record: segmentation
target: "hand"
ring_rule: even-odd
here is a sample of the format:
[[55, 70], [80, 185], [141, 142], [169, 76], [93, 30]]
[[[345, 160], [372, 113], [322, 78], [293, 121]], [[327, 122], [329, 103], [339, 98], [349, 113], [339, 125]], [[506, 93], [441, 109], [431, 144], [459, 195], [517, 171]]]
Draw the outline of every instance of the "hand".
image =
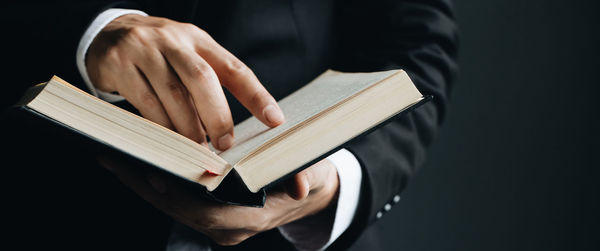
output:
[[141, 171], [133, 167], [123, 165], [106, 158], [99, 158], [101, 165], [110, 170], [125, 184], [132, 188], [136, 193], [156, 207], [180, 222], [206, 235], [221, 245], [235, 245], [256, 234], [322, 211], [336, 201], [339, 185], [336, 168], [332, 163], [325, 159], [298, 173], [280, 187], [269, 191], [264, 208], [258, 208], [218, 204], [202, 200], [187, 191], [173, 180], [156, 173], [144, 175]]
[[134, 15], [130, 14], [119, 17], [108, 24], [96, 37], [89, 47], [86, 59], [87, 70], [91, 80], [97, 89], [108, 92], [117, 92], [139, 110], [143, 117], [174, 130], [193, 140], [206, 145], [207, 134], [216, 149], [225, 150], [233, 144], [233, 122], [228, 104], [221, 86], [225, 87], [256, 117], [268, 126], [273, 127], [283, 123], [284, 117], [274, 98], [270, 95], [247, 66], [212, 39], [206, 32], [191, 24], [178, 22], [163, 18]]

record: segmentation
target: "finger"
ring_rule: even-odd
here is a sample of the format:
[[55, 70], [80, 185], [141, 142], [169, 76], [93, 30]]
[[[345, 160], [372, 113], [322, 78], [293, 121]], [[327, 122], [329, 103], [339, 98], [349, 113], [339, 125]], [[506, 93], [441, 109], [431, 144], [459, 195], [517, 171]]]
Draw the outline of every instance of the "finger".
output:
[[307, 175], [308, 170], [303, 170], [290, 178], [284, 185], [285, 190], [289, 197], [295, 200], [302, 200], [309, 196], [308, 195], [310, 191], [310, 187], [309, 182]]
[[[257, 215], [262, 215], [266, 212], [260, 208], [230, 205], [199, 199], [197, 194], [187, 188], [182, 186], [178, 180], [168, 177], [164, 177], [161, 180], [167, 188], [168, 206], [168, 214], [181, 222], [202, 232], [210, 231], [220, 229], [224, 230], [241, 229], [257, 221]], [[149, 182], [154, 184], [153, 177], [149, 174]], [[157, 189], [162, 189], [162, 184], [158, 183]]]
[[163, 53], [191, 95], [200, 118], [214, 147], [220, 150], [225, 150], [233, 145], [233, 122], [227, 101], [216, 75], [214, 71], [206, 61], [192, 50], [178, 49], [167, 49]]
[[285, 119], [282, 111], [275, 100], [271, 95], [263, 86], [253, 72], [241, 61], [207, 35], [203, 38], [207, 45], [199, 46], [195, 49], [213, 68], [216, 72], [220, 80], [222, 85], [226, 87], [255, 117], [268, 126], [273, 127], [277, 126], [283, 123]]
[[100, 156], [97, 161], [104, 167], [111, 170], [121, 182], [131, 188], [134, 192], [157, 208], [178, 221], [208, 235], [219, 234], [227, 234], [231, 236], [245, 237], [244, 239], [254, 234], [254, 231], [246, 230], [248, 225], [251, 225], [257, 221], [258, 216], [264, 216], [264, 210], [257, 208], [227, 205], [201, 200], [190, 191], [178, 183], [176, 179], [152, 172], [147, 173], [142, 169], [119, 162], [112, 158], [105, 156]]
[[117, 91], [140, 112], [142, 116], [158, 124], [171, 129], [173, 128], [173, 126], [161, 103], [153, 89], [150, 86], [145, 78], [134, 65], [130, 65], [121, 71], [117, 76], [121, 76], [123, 82], [128, 84], [119, 85]]
[[166, 61], [161, 53], [157, 51], [150, 51], [140, 54], [145, 56], [139, 60], [138, 66], [144, 73], [153, 89], [156, 93], [175, 129], [183, 135], [199, 143], [206, 143], [206, 134], [203, 128], [194, 105], [193, 101], [189, 96], [189, 94], [171, 67]]
[[323, 159], [318, 162], [294, 175], [284, 184], [284, 188], [287, 194], [292, 198], [296, 200], [304, 200], [311, 192], [316, 191], [328, 184], [330, 178], [337, 180], [337, 174], [335, 166], [327, 159]]

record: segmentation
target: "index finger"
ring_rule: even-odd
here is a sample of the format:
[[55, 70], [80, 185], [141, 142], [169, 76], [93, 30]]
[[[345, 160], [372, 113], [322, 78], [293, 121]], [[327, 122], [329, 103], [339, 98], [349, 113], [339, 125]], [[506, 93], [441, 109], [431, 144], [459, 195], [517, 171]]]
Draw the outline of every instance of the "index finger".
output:
[[206, 44], [196, 47], [197, 53], [203, 57], [213, 68], [217, 74], [221, 84], [227, 88], [236, 98], [243, 105], [259, 120], [268, 126], [273, 127], [277, 126], [283, 123], [285, 119], [282, 111], [276, 101], [260, 82], [253, 72], [241, 61], [211, 38], [204, 38]]
[[216, 149], [225, 150], [233, 145], [233, 122], [230, 110], [225, 96], [217, 78], [216, 74], [209, 64], [200, 56], [195, 53], [192, 49], [174, 49], [170, 47], [163, 52], [163, 53], [191, 95], [201, 121], [205, 127], [213, 145]]

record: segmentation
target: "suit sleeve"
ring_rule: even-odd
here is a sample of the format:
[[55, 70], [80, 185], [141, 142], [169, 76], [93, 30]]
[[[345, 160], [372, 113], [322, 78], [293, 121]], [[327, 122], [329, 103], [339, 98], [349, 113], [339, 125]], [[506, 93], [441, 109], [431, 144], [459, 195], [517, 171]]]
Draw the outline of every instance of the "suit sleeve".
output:
[[336, 68], [348, 71], [373, 71], [400, 68], [405, 70], [422, 93], [434, 95], [434, 100], [366, 136], [350, 143], [346, 148], [357, 157], [363, 169], [360, 202], [353, 222], [350, 227], [332, 247], [332, 249], [342, 249], [351, 244], [365, 228], [383, 216], [399, 199], [399, 195], [406, 185], [408, 180], [424, 162], [427, 148], [431, 143], [444, 118], [452, 83], [458, 69], [456, 62], [458, 42], [457, 29], [451, 4], [445, 0], [428, 0], [384, 1], [343, 1], [339, 2], [337, 20], [339, 41]]

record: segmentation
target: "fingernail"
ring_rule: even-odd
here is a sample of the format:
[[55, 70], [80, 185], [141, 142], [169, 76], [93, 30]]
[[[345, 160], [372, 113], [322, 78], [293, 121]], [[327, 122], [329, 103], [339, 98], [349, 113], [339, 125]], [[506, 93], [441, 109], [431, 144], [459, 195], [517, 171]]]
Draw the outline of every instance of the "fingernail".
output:
[[149, 175], [147, 179], [148, 181], [155, 190], [161, 194], [165, 194], [167, 190], [163, 180], [160, 178], [154, 175]]
[[276, 124], [278, 124], [283, 123], [284, 119], [283, 113], [277, 108], [272, 104], [268, 104], [263, 110], [263, 115], [269, 123]]
[[228, 133], [220, 137], [218, 141], [218, 147], [222, 150], [223, 150], [227, 149], [233, 145], [233, 139], [232, 135]]

